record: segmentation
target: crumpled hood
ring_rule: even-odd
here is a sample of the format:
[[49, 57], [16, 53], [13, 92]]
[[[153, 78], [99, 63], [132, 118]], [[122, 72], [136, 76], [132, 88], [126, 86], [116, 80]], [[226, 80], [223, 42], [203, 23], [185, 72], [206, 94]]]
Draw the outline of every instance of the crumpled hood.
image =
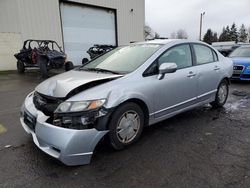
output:
[[107, 74], [94, 72], [80, 71], [73, 70], [58, 75], [50, 78], [39, 84], [34, 90], [38, 92], [45, 95], [50, 96], [61, 98], [66, 97], [68, 93], [75, 89], [76, 88], [84, 85], [85, 84], [96, 81], [108, 79], [113, 79], [123, 76], [121, 75]]

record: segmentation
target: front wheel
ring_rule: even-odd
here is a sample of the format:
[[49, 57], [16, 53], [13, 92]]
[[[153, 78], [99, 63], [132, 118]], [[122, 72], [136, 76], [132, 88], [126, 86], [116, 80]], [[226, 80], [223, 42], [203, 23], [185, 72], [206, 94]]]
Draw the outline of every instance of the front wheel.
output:
[[229, 86], [228, 81], [224, 80], [219, 84], [217, 91], [215, 101], [214, 101], [211, 103], [209, 103], [213, 106], [211, 107], [218, 108], [219, 108], [223, 106], [226, 102], [228, 97], [229, 91]]
[[125, 103], [120, 106], [113, 114], [111, 118], [111, 120], [109, 124], [109, 137], [110, 143], [113, 148], [117, 150], [121, 150], [130, 145], [134, 143], [139, 139], [143, 129], [144, 125], [144, 115], [142, 109], [136, 104], [132, 102], [128, 102], [130, 103]]

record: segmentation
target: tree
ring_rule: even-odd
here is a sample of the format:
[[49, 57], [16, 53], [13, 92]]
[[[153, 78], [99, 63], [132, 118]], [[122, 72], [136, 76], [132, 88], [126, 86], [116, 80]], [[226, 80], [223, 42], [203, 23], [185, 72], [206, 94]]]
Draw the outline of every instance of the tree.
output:
[[187, 39], [188, 37], [187, 32], [183, 29], [179, 29], [176, 34], [176, 38], [179, 39]]
[[203, 41], [209, 44], [213, 44], [211, 43], [216, 42], [218, 41], [217, 33], [215, 32], [214, 34], [213, 31], [210, 29], [209, 28], [203, 38]]
[[224, 26], [222, 32], [219, 37], [219, 42], [226, 41], [227, 41], [227, 35], [226, 37], [227, 33], [226, 35], [226, 30]]
[[160, 38], [160, 36], [156, 31], [155, 33], [155, 37], [153, 38], [158, 39]]
[[211, 29], [208, 29], [203, 38], [203, 41], [209, 44], [212, 44], [213, 40], [213, 33]]
[[213, 42], [218, 42], [218, 36], [216, 31], [213, 35]]
[[144, 28], [144, 36], [146, 40], [149, 39], [153, 39], [154, 37], [154, 33], [153, 29], [149, 26], [145, 25]]
[[230, 29], [228, 25], [225, 27], [227, 28], [223, 27], [222, 32], [219, 37], [219, 41], [218, 39], [219, 42], [227, 41], [231, 41], [230, 33]]
[[233, 23], [230, 30], [230, 37], [231, 41], [236, 41], [237, 43], [238, 39], [238, 35], [237, 28], [235, 23]]
[[160, 35], [156, 32], [149, 26], [145, 25], [144, 28], [144, 36], [146, 40], [155, 39], [160, 38]]
[[244, 24], [242, 24], [239, 31], [239, 42], [247, 42], [248, 36], [248, 34], [246, 28]]

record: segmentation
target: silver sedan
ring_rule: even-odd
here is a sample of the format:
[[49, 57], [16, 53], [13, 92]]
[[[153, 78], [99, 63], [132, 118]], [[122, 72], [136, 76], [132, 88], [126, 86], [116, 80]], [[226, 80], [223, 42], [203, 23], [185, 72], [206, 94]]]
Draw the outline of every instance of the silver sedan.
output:
[[210, 46], [201, 42], [186, 40], [154, 40], [147, 42], [141, 42], [119, 47], [71, 71], [49, 78], [37, 86], [34, 91], [27, 96], [22, 107], [20, 120], [24, 129], [32, 135], [35, 144], [44, 152], [68, 165], [80, 165], [90, 163], [91, 157], [98, 142], [105, 136], [114, 149], [120, 150], [134, 143], [140, 138], [143, 128], [195, 107], [208, 103], [217, 108], [223, 106], [227, 100], [229, 87], [229, 80], [232, 75], [233, 69], [232, 61], [222, 55]]

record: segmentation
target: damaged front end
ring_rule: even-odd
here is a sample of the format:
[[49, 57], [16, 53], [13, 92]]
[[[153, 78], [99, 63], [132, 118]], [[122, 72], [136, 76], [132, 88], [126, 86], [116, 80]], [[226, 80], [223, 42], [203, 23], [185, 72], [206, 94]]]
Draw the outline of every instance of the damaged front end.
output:
[[[104, 107], [106, 99], [82, 101], [70, 101], [71, 97], [76, 95], [85, 90], [115, 79], [116, 78], [105, 78], [107, 79], [97, 80], [79, 85], [73, 89], [69, 90], [63, 97], [57, 96], [51, 96], [41, 93], [39, 89], [38, 89], [27, 96], [22, 108], [20, 120], [23, 127], [26, 131], [32, 135], [34, 143], [44, 152], [68, 165], [80, 165], [89, 164], [96, 145], [104, 136], [108, 132], [107, 127], [108, 121], [113, 109], [108, 109]], [[55, 84], [54, 91], [57, 91], [59, 87], [62, 88], [61, 85]]]
[[56, 98], [44, 95], [37, 92], [34, 92], [33, 98], [33, 102], [36, 108], [42, 112], [47, 116], [49, 116], [47, 123], [49, 123], [59, 127], [78, 130], [94, 128], [101, 131], [106, 130], [106, 126], [108, 118], [112, 111], [112, 109], [107, 109], [102, 105], [105, 103], [105, 99], [100, 100], [88, 101], [72, 102], [66, 101], [66, 98]]
[[91, 110], [87, 110], [83, 112], [74, 112], [72, 113], [68, 112], [62, 113], [56, 111], [60, 104], [63, 104], [62, 99], [52, 99], [37, 92], [33, 92], [27, 97], [22, 107], [20, 120], [23, 127], [26, 131], [32, 135], [34, 143], [43, 151], [53, 157], [58, 159], [67, 165], [80, 165], [89, 164], [96, 145], [103, 137], [107, 133], [106, 126], [111, 111], [106, 109], [103, 107]]

